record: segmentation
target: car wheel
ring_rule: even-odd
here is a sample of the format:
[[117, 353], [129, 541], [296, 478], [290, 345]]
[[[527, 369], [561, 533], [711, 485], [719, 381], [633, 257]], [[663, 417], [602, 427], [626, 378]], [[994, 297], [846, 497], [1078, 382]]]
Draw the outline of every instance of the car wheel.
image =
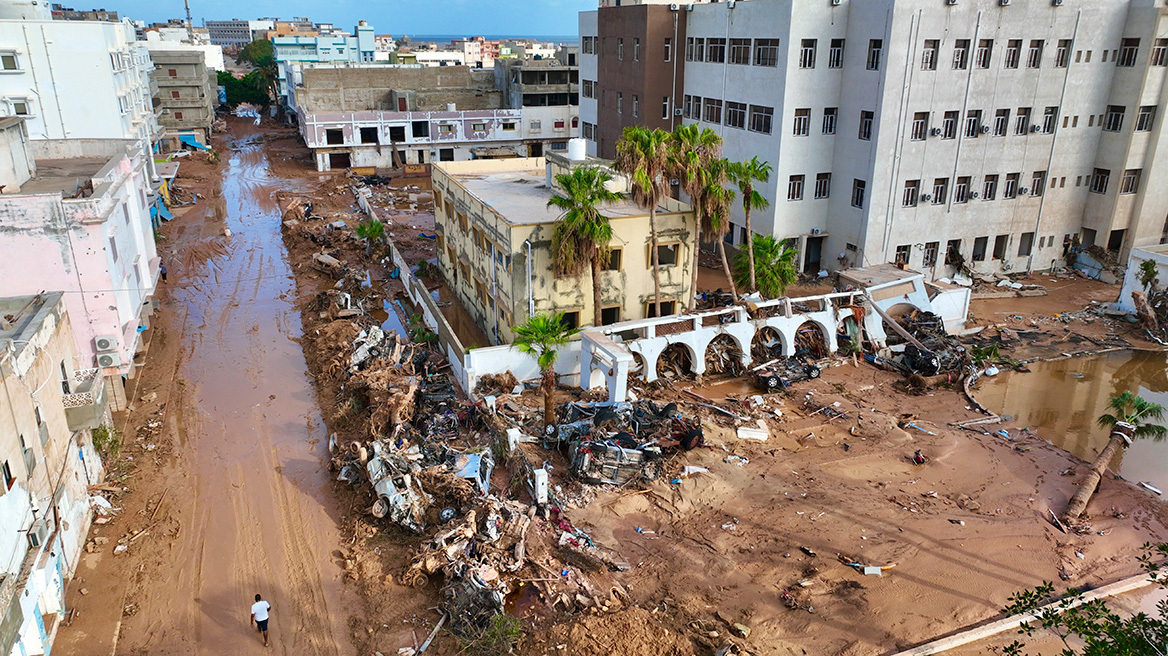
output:
[[810, 367], [807, 371], [809, 378], [814, 379], [819, 377], [822, 371], [817, 367]]
[[385, 497], [380, 497], [374, 502], [371, 511], [375, 518], [381, 519], [385, 517], [389, 514], [390, 506], [388, 501]]
[[771, 390], [779, 388], [779, 380], [777, 376], [771, 376], [766, 379], [766, 387]]

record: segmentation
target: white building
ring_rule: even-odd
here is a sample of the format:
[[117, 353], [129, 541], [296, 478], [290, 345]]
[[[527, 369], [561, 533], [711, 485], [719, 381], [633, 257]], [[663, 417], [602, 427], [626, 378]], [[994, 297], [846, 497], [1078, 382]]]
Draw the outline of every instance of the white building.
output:
[[215, 71], [226, 71], [226, 65], [222, 46], [201, 43], [190, 44], [186, 39], [185, 29], [181, 34], [159, 31], [149, 31], [145, 33], [144, 43], [148, 51], [172, 51], [187, 50], [200, 52], [204, 59], [206, 67]]
[[87, 486], [101, 482], [102, 466], [92, 444], [91, 430], [108, 419], [97, 370], [78, 369], [69, 317], [60, 291], [29, 296], [0, 298], [0, 382], [6, 393], [0, 396], [0, 409], [7, 425], [0, 437], [0, 616], [0, 654], [48, 654], [64, 613], [65, 584], [74, 575], [92, 517]]
[[264, 37], [268, 31], [274, 30], [276, 19], [272, 18], [253, 20], [243, 20], [237, 19], [204, 21], [204, 25], [208, 32], [211, 44], [223, 47], [241, 48], [256, 40]]
[[[738, 161], [757, 156], [774, 167], [770, 182], [761, 188], [772, 209], [753, 213], [755, 231], [798, 240], [806, 271], [900, 261], [934, 278], [954, 274], [956, 260], [983, 272], [1044, 270], [1061, 261], [1065, 245], [1076, 238], [1117, 252], [1161, 241], [1168, 212], [1168, 193], [1153, 181], [1165, 178], [1154, 162], [1165, 147], [1160, 141], [1168, 52], [1168, 17], [1154, 0], [849, 0], [815, 3], [789, 0], [750, 0], [679, 7], [686, 20], [684, 93], [680, 109], [687, 120], [715, 130], [725, 138], [724, 156]], [[743, 242], [742, 212], [736, 207], [734, 243]]]

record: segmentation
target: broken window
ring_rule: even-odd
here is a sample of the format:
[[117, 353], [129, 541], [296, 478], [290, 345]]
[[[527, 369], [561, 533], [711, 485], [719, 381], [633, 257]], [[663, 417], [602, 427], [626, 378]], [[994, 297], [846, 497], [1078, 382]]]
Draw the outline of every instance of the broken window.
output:
[[1008, 235], [996, 235], [993, 253], [993, 259], [998, 260], [1005, 258], [1008, 242]]
[[429, 123], [426, 121], [413, 121], [411, 125], [412, 135], [415, 139], [429, 137]]
[[376, 127], [362, 127], [360, 130], [360, 137], [361, 143], [378, 143], [378, 131]]
[[343, 130], [339, 129], [326, 129], [326, 144], [331, 145], [340, 145], [344, 144], [344, 137]]
[[562, 313], [562, 324], [569, 329], [577, 329], [580, 325], [580, 311], [569, 311]]
[[613, 306], [615, 307], [602, 308], [601, 313], [601, 321], [602, 325], [608, 325], [620, 322], [620, 306]]
[[389, 126], [389, 135], [391, 143], [403, 143], [406, 139], [404, 126]]
[[895, 263], [899, 265], [906, 265], [908, 264], [911, 252], [911, 245], [900, 245], [896, 247]]
[[[679, 244], [675, 243], [669, 244], [658, 244], [658, 262], [659, 266], [672, 266], [678, 264], [678, 256]], [[653, 265], [650, 261], [650, 267]]]
[[976, 262], [985, 260], [986, 256], [986, 251], [988, 244], [988, 236], [983, 236], [975, 238], [972, 254], [972, 260]]
[[603, 271], [621, 271], [622, 257], [623, 252], [621, 248], [611, 248], [608, 254], [608, 258], [603, 262]]
[[[669, 316], [675, 314], [676, 308], [676, 301], [672, 300], [661, 300], [660, 304], [661, 312], [661, 316]], [[646, 318], [654, 318], [657, 316], [656, 311], [656, 305], [651, 301], [648, 302], [645, 314]]]

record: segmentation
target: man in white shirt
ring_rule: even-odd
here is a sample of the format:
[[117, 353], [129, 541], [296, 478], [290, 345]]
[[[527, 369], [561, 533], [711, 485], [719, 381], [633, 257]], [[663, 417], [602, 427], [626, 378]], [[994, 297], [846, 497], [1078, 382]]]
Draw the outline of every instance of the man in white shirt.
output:
[[255, 594], [255, 602], [251, 608], [251, 623], [256, 626], [263, 636], [264, 642], [264, 647], [268, 646], [268, 628], [269, 612], [271, 609], [271, 605], [262, 599], [260, 594]]

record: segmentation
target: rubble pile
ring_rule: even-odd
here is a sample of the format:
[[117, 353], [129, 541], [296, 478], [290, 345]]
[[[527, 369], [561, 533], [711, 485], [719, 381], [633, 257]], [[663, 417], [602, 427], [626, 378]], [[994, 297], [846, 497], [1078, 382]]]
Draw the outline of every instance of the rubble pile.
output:
[[931, 312], [917, 311], [905, 316], [901, 321], [904, 327], [924, 348], [912, 343], [907, 344], [900, 363], [911, 373], [926, 376], [959, 372], [968, 364], [969, 360], [966, 350], [957, 340], [946, 332], [942, 319]]

